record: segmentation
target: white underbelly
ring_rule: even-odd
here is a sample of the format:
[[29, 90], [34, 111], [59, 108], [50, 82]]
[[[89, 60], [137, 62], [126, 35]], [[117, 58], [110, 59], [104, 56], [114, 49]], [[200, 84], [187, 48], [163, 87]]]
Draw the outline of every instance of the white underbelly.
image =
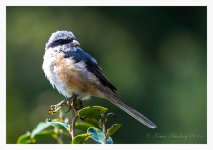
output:
[[62, 80], [60, 80], [57, 73], [59, 68], [55, 67], [53, 63], [55, 61], [55, 57], [53, 57], [47, 56], [49, 55], [45, 53], [42, 68], [44, 71], [45, 75], [53, 87], [54, 88], [56, 88], [59, 92], [60, 93], [66, 97], [68, 97], [72, 96], [72, 92], [69, 88], [68, 90]]
[[87, 99], [91, 96], [90, 93], [83, 91], [79, 89], [77, 89], [73, 86], [72, 88], [72, 85], [68, 87], [66, 83], [59, 77], [59, 72], [61, 72], [61, 68], [54, 63], [56, 59], [56, 56], [48, 54], [48, 52], [46, 52], [44, 56], [44, 59], [42, 67], [44, 71], [45, 75], [50, 82], [54, 89], [55, 87], [59, 92], [60, 93], [66, 97], [71, 97], [73, 94], [74, 93], [79, 95], [79, 98], [83, 99]]

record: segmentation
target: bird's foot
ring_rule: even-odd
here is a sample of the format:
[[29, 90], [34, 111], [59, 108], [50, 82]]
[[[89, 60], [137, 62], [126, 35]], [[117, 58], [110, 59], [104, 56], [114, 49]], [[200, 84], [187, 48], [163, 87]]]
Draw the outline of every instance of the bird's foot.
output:
[[76, 95], [72, 95], [74, 96], [65, 99], [55, 105], [51, 105], [48, 112], [50, 114], [54, 114], [58, 112], [61, 108], [61, 107], [65, 105], [68, 106], [68, 111], [66, 112], [68, 112], [74, 107], [75, 110], [79, 110], [79, 109], [83, 108], [83, 105], [81, 100], [77, 99], [78, 96]]
[[51, 105], [49, 108], [48, 112], [49, 114], [53, 114], [57, 113], [64, 104], [66, 104], [66, 100], [67, 99], [63, 100], [55, 105]]

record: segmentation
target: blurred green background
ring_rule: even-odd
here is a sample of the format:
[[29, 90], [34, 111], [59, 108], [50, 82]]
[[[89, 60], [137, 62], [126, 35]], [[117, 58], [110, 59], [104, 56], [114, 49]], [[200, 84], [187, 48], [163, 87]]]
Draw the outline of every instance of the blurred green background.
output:
[[55, 104], [64, 98], [53, 89], [45, 77], [41, 67], [43, 62], [44, 46], [52, 32], [59, 30], [70, 30], [75, 34], [83, 49], [92, 55], [96, 60], [110, 80], [118, 89], [118, 95], [128, 104], [142, 113], [155, 122], [158, 128], [153, 130], [144, 126], [132, 118], [124, 112], [109, 102], [98, 98], [93, 98], [89, 101], [85, 101], [86, 105], [98, 105], [109, 107], [111, 111], [118, 115], [117, 122], [122, 123], [122, 128], [112, 137], [115, 143], [207, 143], [207, 31], [207, 7], [15, 7], [9, 6], [7, 10], [7, 110], [7, 143], [16, 143], [17, 137], [35, 128], [38, 123], [48, 118], [57, 117], [48, 115], [48, 109], [50, 105]]

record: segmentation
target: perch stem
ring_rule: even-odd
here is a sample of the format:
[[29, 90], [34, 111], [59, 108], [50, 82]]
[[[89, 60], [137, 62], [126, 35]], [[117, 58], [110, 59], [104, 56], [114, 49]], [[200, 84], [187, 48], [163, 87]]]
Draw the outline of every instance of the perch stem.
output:
[[102, 117], [102, 128], [104, 136], [104, 144], [107, 144], [107, 139], [106, 132], [106, 128], [104, 119]]
[[71, 125], [72, 123], [71, 128], [71, 132], [72, 140], [75, 136], [75, 132], [76, 134], [75, 129], [75, 124], [77, 119], [75, 107], [75, 103], [76, 99], [74, 98], [73, 97], [71, 104], [72, 119], [72, 121]]
[[73, 118], [72, 119], [72, 138], [76, 137], [75, 136], [75, 124], [76, 120], [75, 111], [76, 110], [72, 109]]

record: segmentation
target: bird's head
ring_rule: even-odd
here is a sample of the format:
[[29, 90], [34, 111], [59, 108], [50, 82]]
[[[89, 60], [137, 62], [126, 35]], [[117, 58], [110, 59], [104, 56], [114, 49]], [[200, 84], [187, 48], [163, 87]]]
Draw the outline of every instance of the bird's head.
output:
[[80, 46], [79, 42], [76, 39], [76, 38], [72, 32], [68, 31], [59, 31], [52, 33], [52, 34], [49, 39], [47, 43], [46, 44], [45, 48], [46, 50], [51, 49], [62, 49], [60, 50], [65, 49], [68, 47], [70, 48]]

